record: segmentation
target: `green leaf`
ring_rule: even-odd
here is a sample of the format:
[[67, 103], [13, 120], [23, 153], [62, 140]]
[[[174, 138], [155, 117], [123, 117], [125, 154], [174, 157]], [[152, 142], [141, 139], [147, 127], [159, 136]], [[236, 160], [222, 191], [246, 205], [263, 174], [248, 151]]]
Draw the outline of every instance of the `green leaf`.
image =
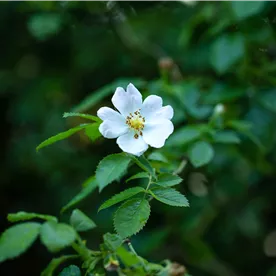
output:
[[37, 151], [47, 146], [59, 141], [65, 139], [69, 137], [75, 133], [87, 127], [90, 124], [83, 124], [74, 128], [72, 128], [64, 132], [62, 132], [56, 135], [51, 137], [44, 141], [36, 147], [36, 149]]
[[222, 131], [215, 133], [214, 137], [213, 138], [215, 142], [222, 143], [236, 143], [236, 144], [240, 143], [240, 139], [238, 135], [233, 131], [231, 131], [225, 130], [227, 131]]
[[128, 182], [135, 179], [148, 178], [149, 178], [149, 177], [148, 173], [144, 172], [140, 172], [136, 174], [127, 179], [126, 182]]
[[167, 156], [165, 156], [159, 152], [152, 152], [148, 157], [149, 160], [159, 161], [164, 163], [168, 163], [169, 162], [167, 158], [165, 157]]
[[9, 228], [3, 232], [0, 238], [0, 263], [8, 259], [11, 259], [20, 255], [26, 251], [35, 241], [38, 235], [40, 230], [41, 224], [33, 222], [28, 222], [24, 223], [18, 224]]
[[137, 157], [133, 155], [129, 154], [127, 155], [141, 168], [145, 171], [149, 173], [151, 175], [155, 177], [155, 172], [154, 168], [153, 168], [148, 160], [143, 156]]
[[71, 265], [63, 269], [59, 275], [60, 276], [81, 276], [81, 272], [79, 268], [78, 267], [74, 265]]
[[45, 269], [45, 270], [42, 271], [41, 276], [53, 276], [55, 271], [58, 267], [60, 265], [65, 262], [69, 260], [74, 259], [80, 257], [77, 255], [65, 255], [60, 257], [52, 259], [51, 261]]
[[190, 160], [194, 167], [200, 167], [207, 164], [213, 159], [214, 155], [214, 151], [212, 147], [209, 143], [202, 141], [200, 141], [193, 144], [188, 153]]
[[170, 146], [182, 146], [188, 144], [188, 143], [197, 139], [201, 137], [202, 133], [201, 129], [196, 126], [185, 126], [175, 131], [168, 140], [167, 145]]
[[115, 195], [108, 200], [106, 201], [100, 206], [99, 211], [105, 209], [114, 205], [125, 200], [130, 198], [139, 193], [144, 192], [145, 192], [145, 189], [141, 187], [132, 187], [134, 188], [130, 188], [123, 191], [118, 194]]
[[230, 3], [232, 7], [234, 14], [238, 20], [242, 20], [250, 16], [260, 13], [263, 9], [265, 5], [265, 1], [231, 1]]
[[123, 174], [126, 170], [131, 160], [129, 156], [122, 153], [118, 154], [113, 154], [106, 157], [102, 160], [100, 162], [96, 170], [96, 178], [99, 186], [99, 190], [102, 191], [103, 189], [104, 188], [115, 180], [122, 176]]
[[81, 211], [79, 209], [75, 209], [72, 213], [70, 219], [70, 224], [78, 231], [86, 231], [92, 229], [96, 227], [96, 224], [87, 216]]
[[244, 54], [245, 50], [244, 41], [243, 37], [239, 34], [234, 34], [232, 35], [225, 35], [218, 38], [213, 44], [211, 48], [211, 52], [210, 56], [212, 65], [217, 72], [217, 73], [222, 74], [228, 71], [228, 69], [238, 61]]
[[63, 207], [61, 211], [62, 213], [70, 208], [74, 206], [80, 202], [88, 196], [97, 188], [98, 184], [95, 178], [95, 176], [91, 176], [84, 182], [83, 187], [83, 188], [68, 204]]
[[115, 91], [117, 87], [125, 87], [130, 83], [132, 83], [138, 88], [145, 84], [145, 83], [146, 82], [141, 79], [135, 78], [137, 79], [123, 79], [117, 80], [113, 82], [110, 84], [108, 84], [101, 88], [95, 91], [94, 91], [79, 104], [75, 107], [73, 109], [74, 112], [82, 112], [92, 108], [94, 106], [107, 96], [113, 94]]
[[70, 112], [66, 112], [63, 114], [63, 118], [74, 117], [81, 117], [81, 118], [90, 120], [100, 123], [102, 122], [102, 120], [96, 116], [91, 115], [87, 114], [80, 113]]
[[143, 228], [147, 221], [150, 215], [150, 205], [146, 199], [133, 199], [129, 200], [121, 205], [115, 214], [114, 221], [114, 225], [116, 230], [119, 235], [123, 238], [129, 237], [139, 232]]
[[138, 256], [131, 252], [125, 249], [124, 247], [121, 247], [117, 249], [117, 254], [124, 264], [125, 266], [129, 267], [134, 266], [140, 263], [141, 261], [142, 260]]
[[179, 192], [172, 188], [163, 188], [159, 187], [161, 188], [155, 188], [149, 191], [154, 198], [161, 202], [172, 206], [183, 207], [188, 207], [189, 205], [189, 203], [185, 196], [183, 195]]
[[57, 222], [57, 218], [53, 216], [40, 214], [34, 213], [29, 213], [22, 211], [20, 211], [20, 212], [8, 214], [7, 219], [11, 222], [15, 222], [29, 220], [36, 218], [42, 219], [45, 220], [53, 221]]
[[123, 241], [123, 240], [120, 236], [116, 234], [106, 233], [105, 235], [104, 233], [103, 239], [104, 237], [104, 242], [105, 244], [108, 248], [109, 249], [113, 251], [115, 251], [122, 245]]
[[50, 252], [56, 252], [66, 247], [71, 245], [74, 241], [76, 237], [76, 233], [74, 229], [69, 225], [62, 223], [48, 222], [46, 222], [42, 225], [40, 235], [42, 243], [45, 245]]
[[163, 173], [158, 176], [158, 181], [156, 183], [157, 185], [165, 187], [170, 187], [178, 184], [182, 182], [183, 180], [182, 178], [176, 175], [175, 175], [168, 173]]
[[89, 137], [92, 142], [96, 141], [98, 138], [102, 136], [99, 130], [100, 123], [95, 123], [93, 124], [92, 124], [86, 128], [85, 127], [85, 132], [88, 137]]

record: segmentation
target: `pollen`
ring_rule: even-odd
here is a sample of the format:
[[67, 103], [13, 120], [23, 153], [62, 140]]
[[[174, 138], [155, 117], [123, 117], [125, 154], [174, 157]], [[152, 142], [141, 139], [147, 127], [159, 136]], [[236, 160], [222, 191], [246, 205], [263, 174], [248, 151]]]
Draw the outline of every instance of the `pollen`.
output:
[[133, 113], [134, 114], [130, 113], [126, 118], [126, 123], [129, 127], [130, 129], [134, 130], [135, 133], [134, 136], [135, 139], [138, 139], [139, 135], [141, 136], [143, 135], [142, 130], [144, 129], [145, 119], [140, 113], [140, 110], [138, 110]]

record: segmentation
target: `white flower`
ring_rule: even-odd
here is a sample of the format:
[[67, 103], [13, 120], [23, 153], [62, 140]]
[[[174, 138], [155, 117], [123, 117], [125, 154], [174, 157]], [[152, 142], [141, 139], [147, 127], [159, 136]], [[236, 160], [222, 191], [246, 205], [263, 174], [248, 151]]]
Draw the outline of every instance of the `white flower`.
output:
[[156, 148], [160, 148], [164, 146], [166, 140], [173, 131], [174, 127], [171, 121], [173, 114], [173, 108], [169, 105], [162, 107], [163, 102], [161, 97], [153, 95], [148, 96], [142, 103], [142, 95], [133, 84], [130, 83], [127, 87], [126, 91], [120, 87], [117, 88], [112, 98], [112, 103], [119, 112], [107, 107], [100, 108], [97, 113], [98, 117], [103, 120], [99, 128], [99, 130], [104, 137], [110, 139], [117, 138], [117, 143], [123, 151], [138, 156], [142, 155], [147, 150], [149, 145]]

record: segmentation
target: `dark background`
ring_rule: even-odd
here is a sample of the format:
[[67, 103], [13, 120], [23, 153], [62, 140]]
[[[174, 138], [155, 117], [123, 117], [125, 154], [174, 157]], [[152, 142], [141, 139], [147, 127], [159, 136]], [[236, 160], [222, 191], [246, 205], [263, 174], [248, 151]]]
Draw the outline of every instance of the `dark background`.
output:
[[[98, 161], [108, 154], [119, 151], [114, 140], [100, 140], [93, 144], [81, 133], [37, 153], [34, 148], [46, 138], [79, 123], [79, 119], [62, 119], [63, 112], [69, 111], [86, 97], [103, 86], [111, 83], [113, 91], [116, 87], [114, 81], [123, 78], [141, 87], [142, 92], [154, 94], [160, 81], [170, 79], [168, 86], [178, 82], [201, 83], [206, 88], [203, 92], [196, 89], [190, 93], [191, 97], [199, 98], [198, 103], [209, 105], [206, 110], [196, 109], [187, 116], [176, 116], [174, 120], [176, 128], [186, 125], [188, 121], [204, 123], [208, 118], [208, 108], [223, 102], [227, 111], [233, 118], [249, 121], [253, 126], [252, 130], [253, 139], [242, 136], [242, 143], [238, 145], [214, 145], [215, 157], [211, 163], [199, 169], [189, 166], [182, 174], [185, 180], [182, 185], [192, 206], [184, 210], [153, 203], [151, 218], [144, 231], [134, 238], [133, 243], [138, 253], [154, 262], [167, 258], [185, 265], [193, 276], [210, 275], [229, 276], [233, 275], [272, 276], [276, 275], [275, 259], [276, 255], [276, 182], [275, 167], [276, 161], [275, 132], [276, 92], [276, 43], [275, 39], [276, 7], [273, 2], [137, 2], [1, 2], [0, 7], [0, 94], [1, 126], [0, 207], [0, 226], [1, 232], [9, 226], [5, 214], [21, 210], [58, 215], [60, 210], [80, 189], [82, 183], [93, 174]], [[38, 241], [27, 253], [16, 259], [0, 265], [1, 275], [38, 275], [53, 257]], [[91, 234], [85, 234], [92, 248], [96, 248], [101, 241], [101, 235], [107, 231], [112, 231], [111, 210], [96, 215], [96, 208], [113, 193], [123, 190], [117, 185], [112, 185], [101, 194], [95, 193], [78, 206], [94, 219], [99, 227]], [[83, 111], [94, 114], [101, 105], [110, 104], [110, 95]], [[69, 214], [63, 214], [62, 218], [65, 222]], [[174, 107], [177, 115], [182, 111]]]

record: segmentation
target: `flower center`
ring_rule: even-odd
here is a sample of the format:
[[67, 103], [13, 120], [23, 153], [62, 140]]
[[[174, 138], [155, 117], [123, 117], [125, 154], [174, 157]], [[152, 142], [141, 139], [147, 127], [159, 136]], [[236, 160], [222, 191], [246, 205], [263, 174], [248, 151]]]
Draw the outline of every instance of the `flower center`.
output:
[[141, 116], [140, 111], [140, 109], [136, 111], [135, 110], [134, 114], [130, 113], [129, 116], [126, 117], [126, 123], [131, 129], [135, 131], [134, 138], [137, 139], [138, 139], [139, 135], [143, 136], [142, 130], [144, 129], [145, 119], [145, 118]]

